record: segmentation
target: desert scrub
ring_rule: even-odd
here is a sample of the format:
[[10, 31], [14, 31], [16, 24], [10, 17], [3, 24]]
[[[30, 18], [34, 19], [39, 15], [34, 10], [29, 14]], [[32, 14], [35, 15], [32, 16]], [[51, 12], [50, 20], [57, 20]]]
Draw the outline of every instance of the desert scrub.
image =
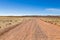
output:
[[8, 20], [11, 22], [12, 22], [12, 20]]
[[0, 27], [1, 29], [1, 25]]

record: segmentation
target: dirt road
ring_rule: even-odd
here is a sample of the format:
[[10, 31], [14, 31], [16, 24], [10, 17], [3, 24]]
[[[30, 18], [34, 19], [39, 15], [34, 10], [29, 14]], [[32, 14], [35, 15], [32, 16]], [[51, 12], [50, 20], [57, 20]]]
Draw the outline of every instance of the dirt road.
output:
[[[19, 25], [18, 26], [5, 33], [3, 35], [0, 36], [0, 40], [59, 40], [59, 39], [52, 39], [51, 37], [49, 38], [49, 36], [48, 33], [51, 33], [51, 31], [48, 30], [46, 28], [50, 29], [48, 28], [53, 29], [53, 27], [51, 28], [47, 26], [46, 27], [44, 26], [44, 22], [41, 21], [40, 23], [40, 19], [37, 19], [37, 18], [32, 18], [26, 21], [25, 19], [24, 22], [21, 25]], [[41, 24], [40, 24], [41, 23]], [[53, 30], [52, 30], [53, 31]], [[47, 31], [48, 31], [48, 32]]]

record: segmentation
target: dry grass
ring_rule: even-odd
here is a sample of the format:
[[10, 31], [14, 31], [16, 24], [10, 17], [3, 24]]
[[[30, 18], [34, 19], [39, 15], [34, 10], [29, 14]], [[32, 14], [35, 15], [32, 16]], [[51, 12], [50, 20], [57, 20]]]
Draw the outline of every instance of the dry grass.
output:
[[40, 19], [43, 21], [56, 25], [60, 26], [60, 17], [41, 17]]
[[2, 18], [0, 15], [0, 30], [2, 30], [15, 25], [21, 23], [23, 20], [23, 18], [17, 17], [10, 17], [6, 16], [8, 17], [4, 16], [6, 17], [2, 16]]

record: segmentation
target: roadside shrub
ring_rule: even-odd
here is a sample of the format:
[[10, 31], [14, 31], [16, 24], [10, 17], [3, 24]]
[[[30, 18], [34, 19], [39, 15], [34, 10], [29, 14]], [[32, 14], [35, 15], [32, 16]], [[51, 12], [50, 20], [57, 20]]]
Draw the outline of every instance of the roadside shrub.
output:
[[11, 23], [8, 24], [11, 25]]
[[1, 29], [1, 25], [0, 27]]
[[9, 21], [12, 22], [12, 20]]
[[55, 25], [57, 24], [55, 23], [54, 23]]

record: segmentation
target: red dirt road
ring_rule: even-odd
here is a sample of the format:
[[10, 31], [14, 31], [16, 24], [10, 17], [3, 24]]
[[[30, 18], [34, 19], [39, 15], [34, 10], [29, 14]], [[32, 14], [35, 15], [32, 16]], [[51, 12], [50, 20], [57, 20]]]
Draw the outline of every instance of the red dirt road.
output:
[[16, 27], [7, 32], [0, 36], [0, 40], [60, 40], [60, 27], [58, 27], [48, 23], [46, 23], [43, 21], [42, 21], [38, 18], [30, 18], [32, 19], [28, 19], [27, 22], [25, 18], [24, 22], [20, 25], [19, 25]]

